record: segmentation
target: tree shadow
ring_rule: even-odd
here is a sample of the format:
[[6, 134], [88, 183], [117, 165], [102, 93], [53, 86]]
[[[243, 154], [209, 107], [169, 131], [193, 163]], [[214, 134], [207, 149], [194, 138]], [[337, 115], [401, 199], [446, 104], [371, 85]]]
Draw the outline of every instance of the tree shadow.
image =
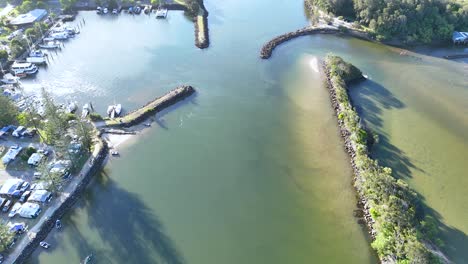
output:
[[[418, 170], [424, 173], [422, 169], [417, 167], [411, 160], [409, 156], [396, 146], [392, 144], [390, 139], [383, 129], [383, 119], [382, 117], [384, 110], [401, 109], [405, 107], [404, 103], [394, 96], [389, 90], [377, 83], [371, 80], [349, 86], [349, 95], [365, 126], [371, 129], [371, 132], [378, 135], [378, 140], [370, 149], [370, 155], [373, 159], [378, 160], [380, 165], [388, 167], [392, 169], [392, 174], [395, 178], [404, 179], [412, 178], [412, 171]], [[421, 222], [423, 215], [431, 216], [436, 220], [440, 232], [439, 236], [446, 245], [439, 248], [449, 256], [450, 260], [456, 263], [465, 263], [468, 258], [468, 236], [462, 231], [453, 227], [447, 226], [443, 221], [443, 217], [436, 211], [427, 205], [424, 197], [418, 193], [418, 209], [417, 216]]]
[[[77, 250], [81, 260], [92, 253], [96, 262], [101, 263], [157, 263], [180, 264], [185, 263], [183, 257], [177, 250], [170, 238], [165, 232], [162, 223], [137, 195], [126, 191], [117, 185], [107, 174], [105, 170], [96, 175], [89, 188], [82, 195], [76, 207], [62, 219], [63, 230], [58, 232], [54, 229], [46, 240], [54, 246], [50, 252], [53, 253], [53, 249], [61, 247], [60, 240], [65, 238], [59, 235], [59, 232], [67, 232], [67, 238], [71, 240], [71, 245]], [[97, 233], [108, 249], [96, 249], [92, 239], [81, 233], [78, 227], [83, 223], [81, 210], [86, 210], [87, 221], [86, 223], [92, 231]], [[28, 263], [38, 263], [37, 256], [44, 251], [37, 249]]]
[[104, 171], [97, 176], [93, 187], [90, 192], [91, 196], [87, 196], [83, 208], [87, 210], [88, 222], [91, 229], [99, 234], [100, 238], [104, 240], [113, 250], [110, 252], [96, 252], [96, 259], [111, 260], [124, 260], [128, 263], [162, 263], [181, 264], [185, 262], [182, 256], [177, 250], [171, 239], [167, 236], [161, 222], [136, 194], [128, 192], [118, 186]]

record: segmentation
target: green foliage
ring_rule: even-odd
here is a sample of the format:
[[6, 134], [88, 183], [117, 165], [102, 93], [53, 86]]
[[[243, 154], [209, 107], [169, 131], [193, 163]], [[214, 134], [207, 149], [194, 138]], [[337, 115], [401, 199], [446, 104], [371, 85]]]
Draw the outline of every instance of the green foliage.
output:
[[20, 5], [17, 7], [16, 8], [17, 11], [22, 14], [25, 13], [26, 13], [36, 8], [36, 3], [35, 1], [25, 0], [26, 1], [22, 1], [21, 5]]
[[373, 227], [376, 233], [375, 238], [371, 245], [381, 258], [391, 257], [396, 258], [398, 263], [437, 263], [431, 260], [438, 258], [431, 254], [422, 241], [437, 241], [438, 230], [437, 223], [433, 218], [427, 216], [420, 222], [416, 214], [419, 204], [417, 195], [404, 181], [393, 178], [391, 169], [379, 166], [377, 162], [371, 159], [367, 153], [367, 132], [360, 126], [360, 119], [350, 102], [347, 94], [346, 79], [351, 80], [361, 74], [358, 69], [336, 56], [328, 55], [326, 59], [326, 69], [339, 104], [339, 111], [338, 118], [343, 121], [343, 126], [349, 133], [350, 143], [355, 152], [354, 161], [357, 171], [355, 185], [360, 195], [367, 203], [370, 208], [369, 212], [374, 222]]
[[77, 118], [76, 114], [70, 113], [66, 113], [65, 112], [64, 117], [67, 122], [72, 120], [76, 120]]
[[6, 125], [15, 124], [17, 123], [17, 117], [19, 113], [17, 108], [12, 101], [8, 98], [2, 95], [0, 95], [0, 127], [2, 127]]
[[70, 11], [73, 7], [75, 4], [77, 0], [60, 0], [60, 5], [61, 3], [62, 9], [64, 9], [66, 11]]
[[428, 43], [433, 41], [450, 39], [453, 30], [468, 30], [468, 3], [463, 1], [419, 0], [415, 1], [397, 0], [393, 1], [371, 0], [311, 0], [315, 5], [328, 12], [335, 14], [353, 18], [363, 25], [367, 26], [374, 31], [377, 40], [384, 40], [392, 38], [398, 38], [406, 42], [419, 42]]
[[150, 2], [152, 6], [158, 6], [159, 5], [161, 1], [159, 0], [151, 0]]
[[45, 112], [44, 116], [46, 120], [43, 125], [44, 134], [45, 134], [46, 143], [52, 145], [65, 145], [62, 141], [63, 137], [67, 132], [68, 126], [67, 115], [61, 111], [59, 111], [59, 107], [55, 104], [50, 94], [43, 88], [42, 91], [42, 95], [44, 106]]
[[28, 147], [26, 150], [26, 154], [29, 158], [33, 153], [35, 153], [38, 151], [33, 147]]
[[[327, 55], [327, 62], [329, 63], [330, 67], [330, 75], [335, 76], [336, 76], [343, 79], [345, 83], [348, 83], [355, 80], [362, 78], [362, 73], [358, 68], [351, 64], [344, 61], [341, 57], [331, 55]], [[346, 102], [349, 99], [345, 98]]]
[[11, 231], [10, 233], [9, 227], [6, 224], [0, 223], [0, 252], [1, 252], [5, 251], [12, 242], [13, 241], [14, 235]]
[[89, 117], [91, 121], [95, 122], [98, 121], [102, 121], [103, 119], [101, 115], [97, 113], [90, 113]]
[[0, 60], [7, 60], [8, 58], [8, 53], [7, 51], [2, 49], [1, 51], [0, 49]]

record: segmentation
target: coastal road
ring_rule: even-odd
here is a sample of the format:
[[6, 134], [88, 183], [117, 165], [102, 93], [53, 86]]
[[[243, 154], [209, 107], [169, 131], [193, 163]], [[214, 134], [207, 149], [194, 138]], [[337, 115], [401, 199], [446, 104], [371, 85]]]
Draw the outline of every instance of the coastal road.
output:
[[18, 243], [14, 247], [13, 251], [6, 256], [6, 263], [14, 263], [21, 254], [24, 249], [42, 228], [44, 224], [60, 207], [65, 200], [75, 191], [78, 186], [89, 172], [92, 166], [91, 161], [96, 157], [99, 152], [97, 148], [87, 161], [79, 173], [79, 174], [73, 177], [68, 184], [50, 203], [47, 209], [43, 212], [38, 221], [33, 227], [29, 229], [27, 233], [20, 238]]

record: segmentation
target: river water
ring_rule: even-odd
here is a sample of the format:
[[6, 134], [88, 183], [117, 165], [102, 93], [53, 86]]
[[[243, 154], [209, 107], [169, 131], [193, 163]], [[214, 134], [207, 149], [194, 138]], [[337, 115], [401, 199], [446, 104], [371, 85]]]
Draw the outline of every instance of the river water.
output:
[[36, 79], [25, 83], [27, 92], [37, 91], [39, 86], [45, 86], [61, 101], [75, 100], [81, 103], [92, 101], [97, 111], [103, 114], [108, 104], [119, 101], [129, 111], [181, 84], [190, 84], [198, 88], [196, 96], [158, 115], [156, 125], [146, 130], [136, 139], [120, 148], [121, 158], [111, 158], [105, 169], [91, 184], [76, 208], [64, 217], [62, 232], [53, 231], [47, 239], [53, 246], [50, 251], [36, 250], [30, 263], [77, 263], [92, 252], [100, 263], [377, 263], [365, 232], [353, 216], [356, 202], [351, 184], [351, 171], [339, 137], [328, 96], [316, 60], [331, 51], [353, 62], [372, 79], [352, 88], [352, 96], [369, 125], [381, 136], [373, 152], [382, 163], [392, 166], [399, 177], [405, 177], [425, 199], [428, 206], [444, 223], [444, 237], [449, 255], [460, 263], [467, 258], [468, 213], [466, 193], [468, 183], [461, 173], [468, 168], [463, 159], [468, 155], [467, 138], [467, 77], [464, 65], [418, 55], [414, 57], [404, 56], [386, 47], [357, 40], [326, 36], [303, 37], [279, 47], [268, 62], [258, 58], [261, 45], [274, 36], [303, 26], [307, 23], [301, 1], [278, 1], [274, 6], [268, 1], [208, 0], [206, 4], [209, 14], [211, 46], [206, 51], [194, 48], [193, 24], [179, 12], [170, 12], [167, 20], [162, 21], [146, 16], [101, 17], [91, 12], [81, 13], [77, 21], [86, 20], [79, 36], [66, 43], [62, 51], [53, 54], [49, 68], [40, 71]]

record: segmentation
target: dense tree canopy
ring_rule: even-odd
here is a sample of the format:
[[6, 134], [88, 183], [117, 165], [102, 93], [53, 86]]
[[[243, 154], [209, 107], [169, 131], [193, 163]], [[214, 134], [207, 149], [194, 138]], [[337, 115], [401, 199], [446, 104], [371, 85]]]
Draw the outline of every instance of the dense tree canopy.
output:
[[468, 4], [463, 4], [462, 2], [434, 0], [392, 0], [388, 1], [380, 0], [312, 0], [314, 4], [331, 13], [349, 17], [355, 19], [372, 30], [380, 40], [384, 40], [396, 37], [408, 42], [422, 42], [427, 43], [440, 40], [446, 40], [450, 38], [453, 30], [468, 30]]
[[2, 127], [6, 125], [15, 124], [17, 121], [17, 117], [19, 113], [17, 108], [12, 101], [8, 98], [2, 95], [0, 95], [0, 127]]

